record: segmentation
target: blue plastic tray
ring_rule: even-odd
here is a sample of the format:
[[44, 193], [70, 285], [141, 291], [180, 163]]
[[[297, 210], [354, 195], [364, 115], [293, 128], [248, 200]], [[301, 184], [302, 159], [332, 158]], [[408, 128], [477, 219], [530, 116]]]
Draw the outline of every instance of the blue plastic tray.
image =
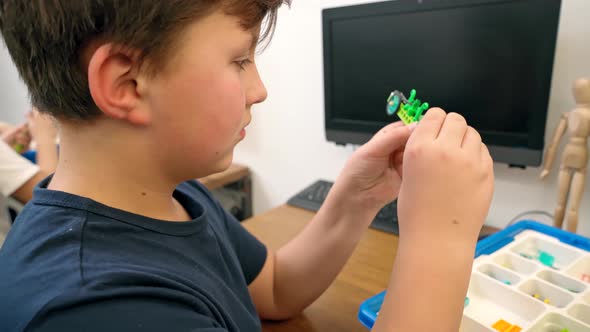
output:
[[[590, 239], [585, 237], [533, 221], [529, 220], [524, 220], [506, 228], [478, 242], [475, 253], [475, 258], [481, 255], [492, 253], [514, 241], [514, 237], [518, 234], [526, 230], [532, 230], [558, 239], [563, 243], [586, 251], [590, 251]], [[366, 300], [362, 303], [358, 314], [358, 318], [365, 327], [371, 329], [377, 317], [377, 313], [380, 309], [385, 296], [385, 291], [384, 291]]]

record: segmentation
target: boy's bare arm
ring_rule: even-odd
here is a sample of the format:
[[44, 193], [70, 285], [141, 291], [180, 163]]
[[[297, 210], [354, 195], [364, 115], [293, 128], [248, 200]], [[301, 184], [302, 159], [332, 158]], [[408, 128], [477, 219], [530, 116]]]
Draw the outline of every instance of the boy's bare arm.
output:
[[300, 234], [275, 253], [269, 250], [266, 263], [259, 275], [249, 287], [249, 289], [260, 316], [265, 319], [277, 320], [290, 318], [297, 315], [319, 297], [331, 284], [350, 256], [367, 227], [365, 220], [371, 221], [377, 211], [364, 211], [352, 208], [354, 204], [338, 203], [334, 200], [328, 199], [322, 208]]
[[[456, 114], [446, 115], [440, 109], [429, 112], [410, 139], [403, 157], [403, 180], [398, 203], [401, 235], [397, 258], [384, 304], [375, 326], [375, 331], [398, 331], [421, 330], [456, 331], [459, 324], [478, 232], [487, 214], [493, 189], [493, 172], [491, 159], [477, 132], [466, 125], [464, 119]], [[349, 183], [356, 181], [348, 164], [322, 207], [314, 219], [295, 239], [279, 250], [275, 256], [271, 254], [260, 276], [250, 287], [254, 300], [263, 318], [280, 319], [295, 315], [312, 302], [328, 287], [349, 257], [364, 231], [378, 210], [360, 198], [370, 195], [344, 195], [351, 192]], [[367, 191], [374, 198], [379, 196], [374, 187]], [[424, 208], [417, 208], [413, 202], [424, 202]], [[391, 161], [395, 168], [397, 158], [393, 157]], [[377, 149], [385, 147], [373, 142]], [[372, 169], [365, 163], [361, 163], [365, 168]], [[395, 186], [395, 180], [387, 185]], [[432, 317], [426, 321], [422, 317]]]
[[355, 152], [336, 181], [322, 207], [313, 219], [300, 234], [275, 253], [269, 253], [267, 262], [259, 276], [249, 287], [254, 301], [261, 316], [268, 319], [282, 319], [291, 317], [299, 313], [321, 295], [333, 281], [352, 253], [362, 235], [381, 207], [396, 197], [401, 183], [401, 154], [412, 130], [399, 122], [384, 128], [368, 143]]
[[457, 331], [460, 324], [478, 233], [487, 215], [493, 191], [493, 163], [488, 151], [477, 132], [466, 124], [465, 120], [457, 114], [444, 115], [439, 112], [429, 112], [408, 141], [404, 163], [404, 178], [398, 200], [398, 212], [400, 220], [400, 241], [394, 268], [380, 314], [373, 329], [375, 331]]
[[397, 254], [384, 301], [381, 308], [380, 313], [372, 331], [380, 332], [385, 331], [429, 331], [454, 332], [458, 331], [464, 304], [464, 299], [467, 289], [475, 248], [475, 241], [467, 241], [452, 243], [448, 241], [441, 241], [415, 242], [409, 239], [400, 239]]
[[14, 192], [11, 196], [18, 201], [25, 204], [32, 199], [33, 191], [36, 185], [41, 181], [47, 177], [50, 173], [40, 169], [34, 176], [29, 179]]

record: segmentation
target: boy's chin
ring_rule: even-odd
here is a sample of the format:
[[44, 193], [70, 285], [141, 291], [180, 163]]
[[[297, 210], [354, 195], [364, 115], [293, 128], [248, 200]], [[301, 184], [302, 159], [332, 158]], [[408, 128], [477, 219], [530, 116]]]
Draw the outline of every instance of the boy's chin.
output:
[[[192, 169], [189, 165], [189, 168], [184, 170], [189, 172], [190, 179], [198, 178], [202, 178], [213, 174], [220, 173], [227, 170], [232, 164], [233, 160], [233, 150], [213, 160], [210, 159], [209, 162], [200, 161], [194, 161]], [[183, 178], [186, 178], [186, 173]]]
[[226, 170], [232, 165], [233, 159], [233, 149], [231, 152], [222, 159], [218, 161], [215, 165], [213, 174], [222, 172]]

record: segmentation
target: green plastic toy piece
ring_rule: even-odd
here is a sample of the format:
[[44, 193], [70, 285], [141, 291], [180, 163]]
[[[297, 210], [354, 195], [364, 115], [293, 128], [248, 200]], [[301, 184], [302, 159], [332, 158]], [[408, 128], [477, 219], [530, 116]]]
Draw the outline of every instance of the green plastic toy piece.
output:
[[406, 99], [404, 95], [400, 91], [395, 91], [390, 94], [388, 101], [387, 111], [388, 115], [392, 115], [397, 112], [398, 117], [407, 125], [421, 120], [425, 111], [429, 108], [429, 103], [421, 103], [420, 99], [416, 99], [416, 90], [412, 89], [410, 93], [410, 98]]
[[410, 97], [407, 102], [407, 104], [413, 104], [415, 100], [416, 94], [416, 90], [414, 89], [412, 89], [410, 93]]
[[402, 120], [403, 123], [407, 125], [412, 123], [413, 122], [413, 117], [410, 115], [408, 113], [404, 108], [401, 108], [397, 113], [398, 117]]
[[24, 145], [22, 144], [17, 144], [13, 146], [14, 150], [18, 153], [22, 153], [24, 149]]
[[467, 297], [466, 296], [464, 303], [464, 307], [467, 307], [469, 305], [470, 301], [471, 300]]
[[548, 253], [543, 251], [539, 251], [539, 256], [538, 258], [540, 262], [544, 265], [549, 267], [553, 267], [555, 259], [554, 256]]

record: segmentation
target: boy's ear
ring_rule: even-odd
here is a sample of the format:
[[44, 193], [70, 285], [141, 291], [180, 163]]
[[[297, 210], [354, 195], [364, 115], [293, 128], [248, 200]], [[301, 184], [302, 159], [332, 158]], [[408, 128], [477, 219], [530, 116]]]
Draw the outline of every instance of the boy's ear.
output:
[[141, 108], [142, 102], [141, 87], [138, 86], [138, 82], [142, 82], [139, 76], [140, 72], [137, 60], [137, 54], [130, 50], [117, 48], [112, 44], [101, 44], [92, 54], [88, 62], [88, 82], [91, 95], [96, 105], [104, 114], [113, 118], [124, 120], [136, 125], [147, 125], [150, 121], [150, 116], [146, 109]]

